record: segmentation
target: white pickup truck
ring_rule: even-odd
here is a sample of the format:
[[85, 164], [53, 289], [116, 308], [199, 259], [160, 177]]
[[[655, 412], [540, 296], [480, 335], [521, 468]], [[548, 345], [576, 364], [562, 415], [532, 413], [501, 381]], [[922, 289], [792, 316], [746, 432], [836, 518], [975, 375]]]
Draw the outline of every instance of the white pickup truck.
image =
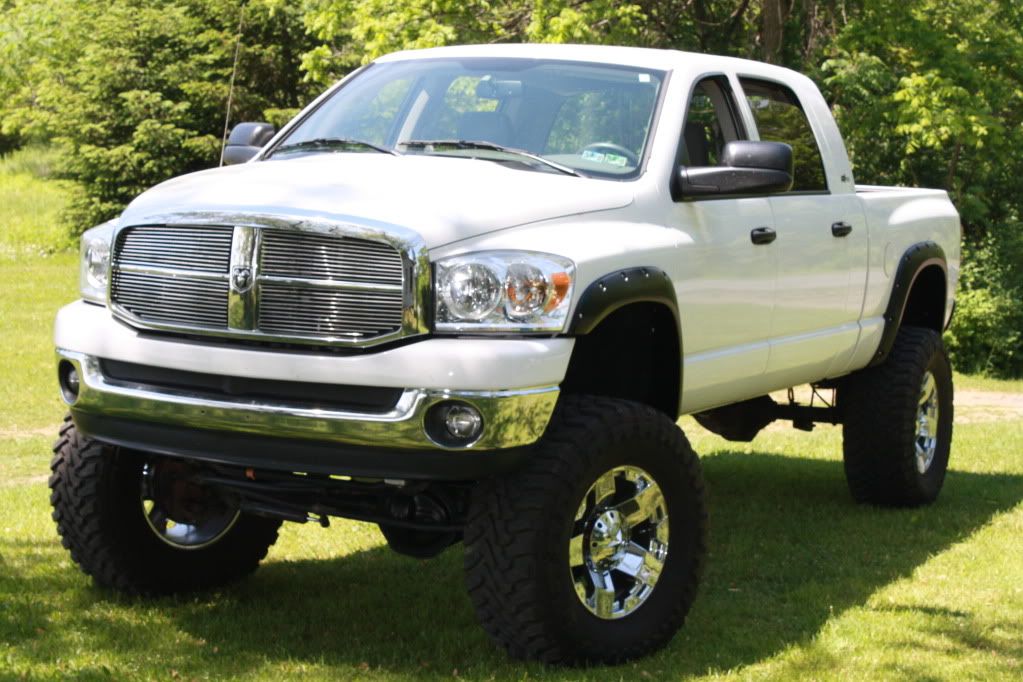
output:
[[[952, 376], [940, 335], [951, 318], [960, 257], [958, 216], [944, 191], [858, 186], [836, 124], [814, 83], [793, 71], [751, 61], [659, 50], [575, 46], [491, 45], [390, 54], [357, 71], [318, 98], [279, 132], [259, 122], [236, 126], [225, 150], [228, 166], [175, 178], [141, 195], [117, 219], [84, 233], [80, 299], [58, 312], [55, 334], [59, 385], [70, 411], [55, 448], [50, 485], [57, 528], [74, 560], [100, 585], [147, 594], [207, 588], [247, 575], [264, 558], [283, 521], [323, 523], [334, 515], [376, 523], [397, 552], [424, 558], [464, 541], [468, 591], [483, 626], [512, 656], [567, 663], [621, 661], [662, 647], [680, 627], [695, 597], [706, 550], [706, 509], [699, 462], [676, 422], [685, 413], [726, 438], [747, 441], [772, 420], [842, 424], [846, 477], [855, 500], [884, 505], [921, 505], [936, 499], [945, 477], [952, 433]], [[823, 402], [774, 401], [769, 393], [805, 383]]]

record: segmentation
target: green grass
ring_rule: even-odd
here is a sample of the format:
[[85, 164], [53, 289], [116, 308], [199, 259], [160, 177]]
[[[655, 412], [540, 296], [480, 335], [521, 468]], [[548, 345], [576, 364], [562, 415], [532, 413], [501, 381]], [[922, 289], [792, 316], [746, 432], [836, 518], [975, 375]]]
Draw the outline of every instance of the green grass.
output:
[[52, 178], [55, 151], [48, 148], [30, 147], [0, 158], [0, 207], [4, 208], [0, 225], [0, 259], [9, 259], [68, 249], [73, 246], [60, 216], [67, 205], [71, 184]]
[[[28, 257], [22, 253], [0, 255], [2, 382], [0, 386], [0, 662], [0, 679], [212, 679], [251, 678], [396, 680], [409, 678], [498, 680], [743, 679], [1021, 679], [1023, 669], [1023, 418], [957, 425], [951, 471], [940, 501], [921, 510], [883, 510], [853, 505], [845, 487], [840, 456], [840, 430], [823, 426], [809, 434], [772, 427], [748, 445], [731, 444], [701, 430], [690, 418], [680, 422], [703, 457], [711, 509], [711, 543], [707, 575], [687, 625], [666, 650], [645, 660], [616, 668], [564, 670], [514, 663], [493, 647], [475, 621], [462, 582], [460, 547], [453, 547], [435, 560], [420, 562], [391, 554], [372, 525], [337, 520], [330, 530], [287, 524], [264, 566], [251, 579], [215, 593], [148, 601], [123, 597], [93, 587], [60, 546], [49, 513], [45, 481], [51, 440], [63, 410], [54, 383], [51, 329], [55, 309], [76, 296], [76, 260], [73, 254]], [[956, 377], [958, 388], [1023, 393], [1022, 384]]]
[[954, 382], [956, 389], [1017, 393], [1023, 393], [1023, 379], [1002, 379], [992, 378], [976, 375], [965, 375], [956, 373], [954, 377]]

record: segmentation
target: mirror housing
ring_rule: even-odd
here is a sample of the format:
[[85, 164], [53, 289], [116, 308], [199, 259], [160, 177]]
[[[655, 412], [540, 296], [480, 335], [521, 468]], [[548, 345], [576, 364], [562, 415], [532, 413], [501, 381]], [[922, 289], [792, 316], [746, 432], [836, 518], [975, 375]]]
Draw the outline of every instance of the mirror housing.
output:
[[236, 125], [231, 131], [226, 145], [224, 149], [223, 160], [224, 165], [232, 165], [246, 162], [253, 158], [272, 137], [276, 131], [273, 125], [263, 122], [244, 122]]
[[791, 147], [786, 143], [755, 141], [734, 141], [726, 144], [722, 154], [720, 165], [701, 167], [681, 167], [678, 171], [678, 188], [682, 198], [713, 196], [770, 194], [789, 191], [793, 182], [793, 163]]

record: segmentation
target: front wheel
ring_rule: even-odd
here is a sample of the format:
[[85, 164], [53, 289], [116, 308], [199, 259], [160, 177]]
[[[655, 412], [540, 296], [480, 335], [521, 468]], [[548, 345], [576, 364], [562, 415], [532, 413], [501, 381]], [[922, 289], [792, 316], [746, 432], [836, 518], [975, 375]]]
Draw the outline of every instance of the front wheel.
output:
[[78, 432], [70, 418], [66, 417], [54, 449], [49, 483], [53, 516], [64, 547], [70, 551], [73, 560], [99, 585], [131, 593], [164, 594], [217, 587], [254, 571], [277, 537], [281, 521], [242, 514], [232, 504], [195, 480], [199, 465], [186, 461], [129, 451], [86, 438]]
[[700, 464], [680, 429], [670, 419], [648, 407], [627, 401], [570, 395], [563, 400], [547, 433], [522, 471], [482, 483], [474, 493], [465, 535], [467, 584], [473, 604], [486, 631], [514, 657], [560, 663], [612, 663], [642, 656], [665, 645], [682, 625], [696, 594], [706, 550], [706, 512]]

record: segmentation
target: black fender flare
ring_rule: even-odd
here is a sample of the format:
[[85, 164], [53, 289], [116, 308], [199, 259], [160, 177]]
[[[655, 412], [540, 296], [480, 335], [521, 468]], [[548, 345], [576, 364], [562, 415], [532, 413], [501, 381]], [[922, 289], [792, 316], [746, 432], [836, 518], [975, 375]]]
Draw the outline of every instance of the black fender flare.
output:
[[938, 265], [944, 273], [947, 288], [948, 276], [946, 256], [941, 246], [931, 240], [914, 244], [906, 250], [901, 258], [892, 282], [891, 294], [884, 315], [884, 329], [879, 347], [868, 366], [875, 366], [885, 361], [893, 346], [902, 321], [909, 295], [918, 276], [924, 269], [933, 265]]
[[681, 325], [676, 296], [671, 278], [662, 270], [656, 267], [648, 266], [622, 269], [607, 274], [594, 281], [582, 292], [566, 333], [570, 335], [585, 335], [597, 327], [604, 319], [617, 310], [632, 303], [651, 302], [663, 304], [672, 311], [681, 345]]
[[679, 355], [678, 392], [675, 409], [676, 417], [681, 405], [684, 369], [683, 340], [680, 315], [672, 279], [665, 271], [653, 266], [641, 266], [617, 270], [603, 275], [589, 284], [580, 296], [565, 334], [569, 336], [583, 336], [595, 330], [605, 319], [618, 310], [635, 303], [653, 303], [662, 305], [670, 311], [674, 321]]

